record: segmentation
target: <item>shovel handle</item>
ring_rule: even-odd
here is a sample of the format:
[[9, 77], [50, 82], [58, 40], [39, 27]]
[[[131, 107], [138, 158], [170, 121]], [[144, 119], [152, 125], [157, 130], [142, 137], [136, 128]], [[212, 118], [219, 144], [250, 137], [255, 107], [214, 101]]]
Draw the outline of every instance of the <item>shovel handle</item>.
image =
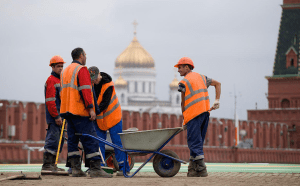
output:
[[59, 155], [61, 144], [61, 142], [64, 130], [65, 123], [65, 119], [64, 118], [62, 127], [61, 131], [59, 143], [56, 157], [55, 165], [57, 165]]

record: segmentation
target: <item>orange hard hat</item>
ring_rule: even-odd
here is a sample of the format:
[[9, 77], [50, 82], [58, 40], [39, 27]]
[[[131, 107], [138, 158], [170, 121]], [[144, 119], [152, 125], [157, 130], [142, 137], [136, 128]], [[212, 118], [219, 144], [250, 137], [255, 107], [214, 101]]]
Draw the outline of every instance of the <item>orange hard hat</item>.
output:
[[51, 64], [61, 63], [65, 63], [62, 57], [58, 55], [56, 55], [51, 58], [49, 66], [53, 65]]
[[188, 57], [182, 57], [174, 67], [178, 68], [179, 65], [186, 64], [191, 65], [194, 69], [194, 64], [192, 60]]

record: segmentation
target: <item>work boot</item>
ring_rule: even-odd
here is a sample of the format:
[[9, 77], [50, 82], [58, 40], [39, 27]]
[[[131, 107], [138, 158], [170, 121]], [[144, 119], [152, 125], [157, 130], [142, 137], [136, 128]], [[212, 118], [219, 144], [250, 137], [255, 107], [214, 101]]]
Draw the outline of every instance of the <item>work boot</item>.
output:
[[205, 163], [204, 164], [204, 159], [200, 159], [195, 161], [196, 164], [195, 169], [197, 172], [200, 178], [201, 177], [207, 177], [208, 175]]
[[199, 177], [198, 174], [199, 173], [195, 170], [196, 164], [194, 161], [190, 160], [189, 164], [188, 169], [187, 177]]
[[89, 173], [90, 177], [98, 177], [111, 178], [114, 176], [111, 174], [109, 174], [104, 171], [101, 167], [100, 164], [100, 160], [90, 160], [90, 171]]
[[72, 173], [71, 176], [74, 177], [86, 177], [86, 175], [81, 169], [81, 164], [79, 156], [78, 158], [70, 158], [69, 160], [71, 164]]
[[52, 165], [53, 157], [53, 155], [49, 153], [45, 152], [43, 155], [43, 160], [42, 171], [56, 171], [55, 167]]
[[66, 170], [58, 167], [57, 167], [56, 163], [55, 165], [56, 157], [55, 155], [54, 158], [52, 160], [52, 166], [58, 171], [64, 171]]

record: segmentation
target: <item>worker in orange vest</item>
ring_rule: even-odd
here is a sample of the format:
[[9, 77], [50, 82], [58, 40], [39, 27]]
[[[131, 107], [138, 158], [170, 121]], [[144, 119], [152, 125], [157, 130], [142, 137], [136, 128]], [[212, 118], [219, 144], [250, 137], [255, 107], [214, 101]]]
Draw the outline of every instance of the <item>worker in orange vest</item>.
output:
[[[63, 71], [63, 66], [65, 62], [61, 56], [56, 55], [51, 58], [49, 66], [53, 69], [45, 84], [45, 107], [46, 121], [48, 125], [44, 148], [45, 150], [43, 157], [43, 161], [42, 170], [53, 171], [64, 171], [64, 169], [58, 168], [56, 164], [55, 165], [56, 156], [59, 144], [60, 135], [62, 127], [62, 118], [60, 115], [60, 107], [61, 103], [60, 94], [60, 76], [62, 69]], [[62, 138], [60, 152], [61, 152], [64, 142]]]
[[[97, 134], [100, 138], [107, 139], [107, 130], [109, 131], [112, 142], [122, 148], [122, 143], [120, 137], [117, 133], [122, 133], [122, 116], [121, 107], [116, 94], [113, 82], [111, 76], [104, 72], [100, 72], [98, 68], [92, 65], [89, 70], [92, 82], [94, 85], [95, 90], [95, 94], [97, 98], [97, 104], [99, 107], [99, 114], [97, 114], [95, 126]], [[118, 163], [120, 172], [117, 173], [117, 176], [123, 176], [123, 170], [125, 169], [128, 174], [130, 172], [130, 168], [127, 160], [126, 153], [117, 149], [114, 149], [116, 159]], [[99, 146], [103, 155], [105, 160], [105, 144], [99, 141]]]
[[[179, 83], [178, 91], [181, 92], [181, 98], [182, 100], [181, 105], [183, 116], [184, 121], [183, 122], [184, 128], [187, 129], [187, 141], [190, 152], [190, 159], [187, 176], [190, 177], [204, 177], [208, 176], [207, 170], [205, 165], [204, 160], [203, 144], [207, 130], [209, 119], [210, 111], [219, 108], [220, 103], [219, 102], [221, 91], [221, 83], [217, 81], [200, 74], [192, 71], [194, 68], [194, 64], [192, 60], [187, 57], [182, 57], [174, 67], [178, 68], [179, 75], [185, 77]], [[207, 89], [210, 86], [214, 86], [216, 91], [216, 96], [215, 101], [212, 107], [210, 109], [209, 95]]]
[[60, 111], [62, 116], [67, 120], [68, 148], [68, 161], [71, 165], [72, 173], [72, 177], [82, 177], [87, 176], [81, 169], [80, 153], [78, 149], [79, 138], [84, 148], [86, 159], [86, 164], [89, 164], [90, 168], [90, 177], [105, 177], [109, 178], [113, 176], [105, 172], [100, 165], [101, 161], [99, 149], [97, 140], [93, 138], [74, 135], [77, 133], [83, 133], [95, 136], [97, 135], [93, 122], [96, 118], [94, 100], [89, 72], [86, 66], [86, 52], [81, 48], [75, 48], [71, 54], [74, 61], [69, 66], [65, 68], [61, 75], [61, 106]]

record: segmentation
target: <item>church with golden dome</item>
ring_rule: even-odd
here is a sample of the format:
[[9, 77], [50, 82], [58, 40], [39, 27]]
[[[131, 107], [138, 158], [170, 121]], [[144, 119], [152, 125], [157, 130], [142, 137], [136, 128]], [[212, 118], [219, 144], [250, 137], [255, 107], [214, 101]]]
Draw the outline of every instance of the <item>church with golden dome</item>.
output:
[[169, 85], [169, 100], [167, 101], [158, 100], [155, 95], [156, 75], [155, 62], [151, 55], [144, 49], [137, 39], [136, 32], [136, 27], [137, 23], [134, 21], [135, 30], [133, 39], [129, 45], [117, 58], [115, 62], [114, 76], [115, 82], [116, 93], [118, 97], [123, 110], [146, 112], [154, 113], [154, 112], [174, 114], [181, 114], [180, 102], [181, 102], [180, 94], [177, 90], [178, 85], [179, 81], [177, 80], [176, 75], [172, 82]]

